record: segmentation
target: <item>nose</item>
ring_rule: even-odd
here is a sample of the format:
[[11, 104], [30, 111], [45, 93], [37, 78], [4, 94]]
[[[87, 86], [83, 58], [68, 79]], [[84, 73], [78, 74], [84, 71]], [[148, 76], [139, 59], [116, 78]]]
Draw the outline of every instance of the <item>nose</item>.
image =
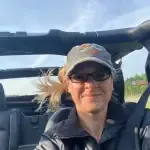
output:
[[88, 79], [85, 83], [85, 87], [88, 88], [94, 88], [96, 86], [96, 82], [93, 78], [92, 76], [88, 76]]

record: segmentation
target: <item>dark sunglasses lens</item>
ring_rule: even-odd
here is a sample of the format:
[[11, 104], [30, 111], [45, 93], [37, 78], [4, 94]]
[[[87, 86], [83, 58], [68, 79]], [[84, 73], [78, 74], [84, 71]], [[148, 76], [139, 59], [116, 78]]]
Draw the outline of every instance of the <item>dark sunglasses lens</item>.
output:
[[73, 83], [74, 82], [85, 82], [87, 79], [87, 75], [85, 74], [72, 74], [70, 77]]
[[109, 72], [100, 72], [102, 73], [97, 73], [93, 74], [94, 79], [97, 81], [102, 81], [106, 80], [110, 77], [111, 73]]

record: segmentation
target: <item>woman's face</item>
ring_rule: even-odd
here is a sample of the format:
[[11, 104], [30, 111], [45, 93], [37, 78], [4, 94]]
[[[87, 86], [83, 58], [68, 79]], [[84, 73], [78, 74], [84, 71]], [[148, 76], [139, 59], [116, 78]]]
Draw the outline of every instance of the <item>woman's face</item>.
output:
[[[78, 111], [82, 111], [92, 113], [102, 111], [108, 104], [111, 98], [113, 89], [113, 80], [111, 75], [110, 74], [110, 70], [99, 64], [94, 62], [85, 62], [76, 66], [72, 73], [70, 78], [67, 81], [67, 85], [68, 91], [71, 95], [74, 102]], [[99, 81], [102, 79], [103, 79], [103, 81]], [[90, 74], [89, 75], [89, 76], [86, 75]], [[92, 76], [93, 74], [94, 78]], [[105, 77], [105, 81], [104, 79]]]

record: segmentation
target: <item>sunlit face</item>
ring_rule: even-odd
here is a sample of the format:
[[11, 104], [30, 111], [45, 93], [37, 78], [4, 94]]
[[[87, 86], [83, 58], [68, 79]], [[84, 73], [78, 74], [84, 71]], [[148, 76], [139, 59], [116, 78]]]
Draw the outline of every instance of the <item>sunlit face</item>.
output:
[[[105, 67], [97, 63], [93, 62], [86, 62], [81, 64], [80, 64], [73, 70], [72, 75], [73, 78], [69, 78], [67, 81], [67, 85], [68, 91], [71, 95], [74, 102], [78, 111], [82, 111], [92, 113], [100, 111], [105, 108], [108, 104], [110, 100], [112, 95], [113, 85], [113, 80], [111, 75], [106, 74], [107, 72]], [[87, 82], [86, 80], [83, 82], [77, 82], [81, 80], [85, 79], [85, 76], [88, 74], [92, 74], [96, 75], [94, 77], [96, 80], [93, 79], [92, 75], [89, 75], [87, 79]], [[101, 78], [98, 77], [101, 76], [101, 77], [105, 74], [105, 80], [103, 81], [95, 81]], [[82, 76], [80, 75], [84, 75], [84, 77]]]

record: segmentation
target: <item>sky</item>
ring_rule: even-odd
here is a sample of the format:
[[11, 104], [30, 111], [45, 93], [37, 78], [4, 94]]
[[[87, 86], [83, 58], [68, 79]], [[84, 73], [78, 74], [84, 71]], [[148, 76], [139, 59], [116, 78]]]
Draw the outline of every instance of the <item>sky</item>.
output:
[[[73, 31], [77, 32], [96, 31], [114, 29], [130, 27], [135, 27], [146, 20], [150, 20], [150, 0], [143, 0], [112, 0], [114, 1], [106, 0], [62, 0], [64, 1], [57, 0], [53, 1], [47, 0], [40, 1], [40, 0], [0, 0], [0, 31], [11, 31], [9, 32], [23, 31], [35, 33], [47, 33], [51, 29], [57, 29], [65, 31]], [[13, 68], [27, 67], [50, 66], [62, 66], [65, 61], [65, 56], [53, 56], [45, 55], [43, 56], [6, 56], [0, 57], [0, 69]], [[139, 51], [135, 51], [123, 58], [123, 63], [122, 68], [124, 75], [125, 79], [134, 75], [144, 73], [145, 69], [145, 62], [148, 54], [147, 50], [143, 48], [143, 49]], [[19, 93], [24, 93], [26, 90], [26, 93], [33, 92], [32, 80], [22, 79], [16, 80], [9, 80], [1, 81], [4, 87], [6, 94]]]

